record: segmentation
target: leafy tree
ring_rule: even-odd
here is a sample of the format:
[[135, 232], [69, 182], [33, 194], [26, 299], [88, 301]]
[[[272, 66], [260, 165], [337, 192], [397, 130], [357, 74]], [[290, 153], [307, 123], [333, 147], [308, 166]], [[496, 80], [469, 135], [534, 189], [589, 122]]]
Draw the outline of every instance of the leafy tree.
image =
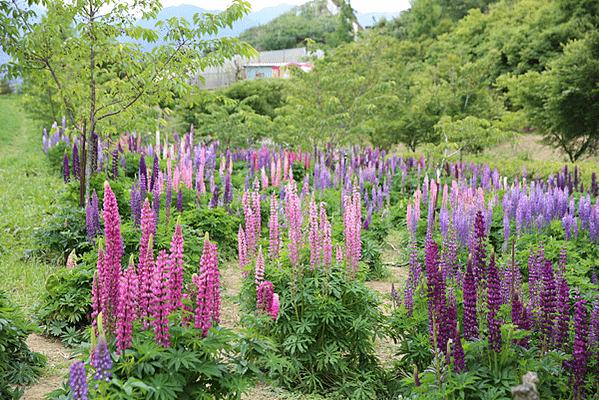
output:
[[308, 149], [315, 149], [330, 142], [335, 146], [351, 143], [366, 143], [374, 132], [373, 117], [379, 107], [387, 102], [397, 100], [391, 90], [395, 83], [388, 71], [393, 62], [380, 57], [372, 56], [381, 49], [389, 46], [384, 43], [394, 39], [374, 36], [367, 36], [361, 40], [336, 48], [331, 55], [315, 62], [315, 68], [306, 73], [297, 70], [289, 89], [286, 105], [280, 109], [281, 116], [274, 121], [286, 127], [279, 131], [276, 140], [283, 143], [298, 145]]
[[339, 20], [336, 30], [330, 37], [328, 44], [332, 47], [336, 47], [342, 44], [353, 42], [355, 37], [354, 22], [356, 19], [354, 12], [350, 4], [349, 0], [339, 0], [339, 11], [340, 11], [338, 16]]
[[305, 40], [309, 38], [317, 42], [326, 43], [330, 35], [335, 32], [338, 24], [338, 19], [327, 10], [327, 0], [317, 0], [294, 8], [290, 11], [279, 16], [265, 25], [249, 29], [240, 34], [239, 39], [250, 44], [260, 50], [267, 51], [294, 48], [300, 45], [305, 45]]
[[599, 32], [593, 31], [588, 33], [584, 39], [572, 41], [564, 47], [563, 54], [550, 61], [543, 73], [531, 72], [518, 77], [506, 77], [500, 80], [501, 85], [508, 88], [507, 96], [514, 106], [521, 106], [521, 115], [543, 134], [545, 142], [564, 152], [572, 163], [579, 159], [596, 153], [599, 148]]
[[[91, 146], [87, 146], [96, 131], [108, 135], [116, 131], [109, 120], [118, 115], [125, 121], [134, 121], [139, 107], [171, 101], [174, 97], [189, 94], [193, 88], [185, 80], [190, 71], [223, 64], [224, 60], [237, 53], [247, 56], [255, 55], [255, 51], [248, 45], [238, 40], [227, 38], [205, 40], [202, 36], [216, 33], [219, 29], [229, 26], [250, 10], [250, 4], [243, 0], [235, 0], [224, 13], [216, 15], [195, 15], [192, 22], [175, 18], [155, 24], [157, 29], [148, 29], [135, 25], [135, 14], [146, 20], [155, 18], [162, 5], [156, 0], [124, 2], [113, 0], [83, 0], [75, 2], [65, 2], [54, 0], [40, 0], [47, 9], [46, 17], [36, 21], [34, 12], [18, 0], [0, 3], [0, 43], [13, 60], [5, 67], [9, 77], [20, 76], [31, 79], [40, 87], [50, 87], [56, 94], [50, 94], [77, 132], [81, 134], [86, 155], [85, 172], [81, 187], [87, 203], [89, 196], [89, 179], [91, 175]], [[156, 47], [150, 52], [142, 50], [140, 43], [157, 43], [159, 39], [168, 44]], [[65, 26], [72, 26], [73, 34], [65, 39], [64, 34]], [[28, 5], [37, 4], [37, 0], [28, 0]], [[85, 202], [82, 194], [80, 202]]]

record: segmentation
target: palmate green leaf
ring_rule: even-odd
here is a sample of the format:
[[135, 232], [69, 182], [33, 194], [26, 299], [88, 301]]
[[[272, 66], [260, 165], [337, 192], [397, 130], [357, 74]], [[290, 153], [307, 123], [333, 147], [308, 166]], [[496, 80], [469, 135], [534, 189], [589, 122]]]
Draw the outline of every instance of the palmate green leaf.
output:
[[182, 391], [182, 385], [185, 383], [185, 379], [179, 374], [173, 373], [174, 374], [160, 373], [146, 379], [147, 385], [149, 390], [147, 394], [147, 399], [164, 400], [172, 400], [177, 399], [177, 393]]

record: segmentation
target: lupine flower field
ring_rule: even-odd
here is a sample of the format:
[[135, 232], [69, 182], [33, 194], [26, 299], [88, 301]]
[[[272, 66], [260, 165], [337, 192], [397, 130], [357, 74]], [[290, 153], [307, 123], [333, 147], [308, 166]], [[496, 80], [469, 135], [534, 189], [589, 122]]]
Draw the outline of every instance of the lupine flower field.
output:
[[[181, 136], [124, 134], [111, 141], [94, 140], [92, 194], [84, 209], [76, 207], [81, 176], [80, 140], [62, 124], [43, 134], [43, 150], [66, 184], [64, 214], [55, 217], [72, 230], [46, 228], [43, 234], [55, 241], [46, 244], [57, 263], [70, 263], [54, 279], [55, 285], [36, 313], [46, 334], [71, 338], [82, 351], [72, 364], [64, 388], [48, 395], [52, 399], [146, 398], [150, 399], [235, 398], [258, 380], [294, 391], [351, 399], [508, 399], [527, 371], [538, 373], [540, 398], [585, 399], [599, 396], [599, 303], [597, 277], [599, 222], [596, 172], [565, 166], [546, 177], [525, 169], [517, 176], [503, 176], [499, 170], [466, 161], [441, 163], [421, 155], [402, 156], [370, 148], [326, 148], [310, 153], [279, 147], [223, 148], [216, 142], [197, 142], [193, 130]], [[382, 295], [368, 288], [365, 282], [387, 275], [380, 252], [391, 232], [400, 233], [405, 280], [393, 283], [393, 291]], [[236, 301], [242, 316], [238, 327], [221, 325], [222, 268], [239, 268], [243, 283]], [[56, 302], [71, 285], [81, 299], [76, 311], [57, 308]], [[382, 363], [377, 349], [381, 341], [392, 342], [395, 350], [392, 368]]]

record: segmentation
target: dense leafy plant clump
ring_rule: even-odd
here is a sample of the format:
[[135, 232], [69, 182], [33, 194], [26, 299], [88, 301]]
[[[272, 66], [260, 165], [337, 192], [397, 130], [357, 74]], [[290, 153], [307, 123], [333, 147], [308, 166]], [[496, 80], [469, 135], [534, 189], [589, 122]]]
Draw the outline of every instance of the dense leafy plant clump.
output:
[[12, 398], [13, 393], [23, 392], [17, 389], [13, 390], [9, 385], [12, 384], [25, 385], [29, 385], [33, 383], [36, 377], [40, 375], [46, 364], [46, 360], [44, 356], [29, 349], [26, 343], [26, 339], [31, 332], [37, 331], [37, 329], [32, 323], [27, 321], [19, 309], [12, 303], [4, 292], [0, 292], [0, 397], [5, 398]]

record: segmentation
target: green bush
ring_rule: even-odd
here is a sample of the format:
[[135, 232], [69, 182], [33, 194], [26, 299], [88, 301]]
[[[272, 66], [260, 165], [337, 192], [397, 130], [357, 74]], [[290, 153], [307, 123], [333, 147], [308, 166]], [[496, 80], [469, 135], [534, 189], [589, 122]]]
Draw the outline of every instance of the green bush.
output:
[[29, 385], [33, 383], [35, 378], [42, 373], [42, 369], [46, 364], [46, 360], [44, 356], [38, 353], [31, 351], [26, 344], [26, 340], [29, 334], [36, 331], [35, 326], [27, 321], [16, 306], [12, 304], [8, 297], [4, 292], [0, 292], [0, 398], [12, 398], [13, 391], [4, 383], [23, 385]]
[[[282, 385], [306, 392], [336, 392], [344, 398], [381, 398], [385, 392], [382, 369], [375, 354], [374, 339], [384, 336], [382, 329], [385, 318], [378, 307], [379, 303], [377, 293], [365, 286], [363, 273], [354, 278], [349, 277], [345, 265], [335, 264], [329, 269], [318, 268], [312, 271], [305, 267], [299, 271], [288, 266], [267, 268], [266, 280], [271, 280], [280, 299], [280, 312], [276, 322], [270, 326], [270, 335], [279, 347], [281, 354], [289, 360], [291, 368], [280, 372], [272, 371], [272, 376], [278, 378]], [[254, 285], [254, 276], [246, 278], [244, 289]]]
[[211, 239], [217, 243], [220, 255], [226, 259], [229, 259], [236, 256], [237, 252], [237, 237], [239, 226], [241, 222], [240, 218], [235, 215], [229, 215], [223, 208], [217, 208], [213, 209], [201, 207], [201, 208], [183, 212], [182, 217], [182, 224], [186, 225], [193, 229], [202, 237], [205, 232], [208, 232]]

